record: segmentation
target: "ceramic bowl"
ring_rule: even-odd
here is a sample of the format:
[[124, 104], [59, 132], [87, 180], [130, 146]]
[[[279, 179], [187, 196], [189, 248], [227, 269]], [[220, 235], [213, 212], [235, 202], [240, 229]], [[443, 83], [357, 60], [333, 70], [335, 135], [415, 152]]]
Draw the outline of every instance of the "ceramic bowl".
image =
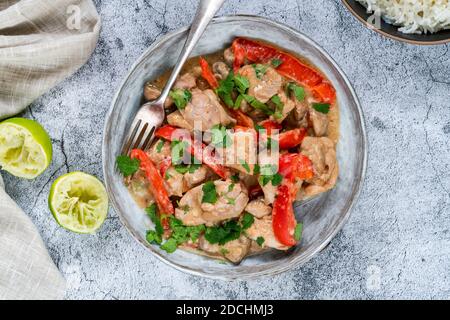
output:
[[255, 278], [259, 276], [276, 274], [305, 263], [324, 248], [342, 227], [349, 217], [350, 211], [357, 198], [364, 179], [367, 153], [365, 128], [361, 109], [357, 98], [347, 78], [328, 54], [315, 43], [304, 35], [284, 25], [264, 18], [240, 15], [215, 18], [209, 26], [193, 52], [193, 56], [212, 53], [227, 47], [237, 35], [265, 40], [305, 57], [322, 70], [335, 86], [340, 107], [340, 117], [341, 135], [337, 150], [340, 173], [337, 185], [333, 190], [307, 204], [296, 207], [297, 220], [304, 222], [304, 232], [301, 244], [285, 253], [275, 250], [247, 258], [239, 265], [220, 263], [213, 259], [178, 250], [172, 254], [168, 254], [157, 247], [146, 242], [145, 237], [146, 231], [151, 225], [143, 210], [138, 207], [123, 184], [122, 178], [115, 170], [115, 160], [118, 155], [126, 133], [135, 114], [141, 104], [143, 86], [146, 81], [155, 78], [174, 65], [187, 34], [187, 27], [166, 35], [154, 43], [139, 59], [126, 77], [115, 97], [106, 119], [103, 143], [103, 170], [108, 193], [112, 204], [123, 223], [134, 238], [158, 258], [177, 269], [193, 274], [226, 280]]
[[375, 28], [370, 24], [368, 22], [372, 14], [368, 13], [365, 7], [360, 3], [354, 0], [342, 0], [342, 1], [349, 11], [361, 22], [367, 27], [389, 38], [403, 42], [418, 45], [438, 45], [450, 42], [450, 30], [444, 30], [431, 34], [406, 34], [399, 31], [399, 27], [388, 23], [380, 19], [380, 28]]

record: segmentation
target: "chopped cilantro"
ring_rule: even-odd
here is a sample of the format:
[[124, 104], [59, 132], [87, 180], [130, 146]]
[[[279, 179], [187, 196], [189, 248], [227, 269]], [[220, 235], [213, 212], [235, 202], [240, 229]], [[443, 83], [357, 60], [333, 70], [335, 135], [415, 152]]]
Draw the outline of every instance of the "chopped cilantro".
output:
[[191, 99], [192, 99], [192, 95], [190, 91], [186, 89], [175, 89], [177, 90], [170, 91], [169, 95], [173, 100], [175, 104], [179, 110], [183, 110]]
[[225, 223], [221, 226], [209, 227], [206, 230], [205, 234], [205, 238], [209, 243], [223, 245], [230, 241], [238, 239], [240, 237], [242, 229], [240, 225], [234, 220], [232, 220]]
[[234, 109], [236, 110], [240, 108], [243, 100], [244, 100], [244, 98], [242, 94], [240, 94], [237, 98], [234, 103]]
[[157, 214], [157, 208], [156, 204], [152, 204], [152, 205], [146, 208], [145, 210], [147, 214], [155, 225], [155, 230], [157, 233], [157, 234], [161, 236], [164, 232], [161, 221]]
[[116, 162], [117, 166], [119, 170], [125, 177], [133, 174], [138, 171], [140, 164], [139, 160], [137, 159], [132, 159], [129, 157], [125, 155], [121, 155], [117, 157]]
[[239, 176], [240, 175], [236, 174], [231, 176], [231, 180], [235, 183], [238, 183], [240, 181]]
[[146, 233], [146, 240], [151, 244], [160, 244], [162, 243], [162, 239], [161, 235], [159, 235], [156, 231], [152, 230], [148, 230]]
[[250, 83], [248, 79], [244, 76], [237, 74], [236, 74], [233, 79], [236, 87], [239, 93], [244, 94], [245, 94], [247, 90], [250, 86]]
[[282, 60], [278, 59], [279, 58], [275, 58], [271, 60], [271, 65], [275, 68], [277, 68], [283, 63]]
[[243, 94], [244, 99], [254, 108], [260, 110], [266, 114], [269, 115], [271, 115], [275, 112], [271, 109], [265, 104], [261, 102], [255, 98], [249, 95], [245, 94]]
[[245, 230], [249, 228], [253, 225], [254, 221], [254, 216], [249, 213], [245, 212], [242, 218], [241, 225], [242, 223], [242, 229]]
[[160, 248], [168, 253], [172, 253], [176, 251], [178, 245], [176, 240], [174, 238], [170, 238], [160, 246]]
[[283, 116], [283, 111], [284, 105], [279, 96], [277, 95], [276, 95], [272, 97], [271, 100], [275, 105], [276, 107], [275, 111], [274, 116], [276, 119], [281, 119]]
[[288, 86], [288, 90], [292, 91], [294, 94], [294, 95], [298, 101], [302, 101], [304, 100], [306, 95], [305, 92], [304, 88], [294, 83], [289, 83]]
[[230, 252], [228, 250], [224, 248], [220, 248], [220, 253], [224, 256], [228, 254]]
[[228, 107], [233, 107], [234, 103], [232, 97], [232, 92], [234, 88], [235, 84], [233, 80], [234, 80], [234, 73], [231, 71], [225, 79], [220, 81], [219, 83], [219, 87], [216, 89], [216, 93], [223, 101]]
[[259, 236], [256, 240], [256, 242], [261, 248], [263, 244], [264, 244], [265, 240], [264, 238], [260, 236], [260, 238]]
[[188, 147], [188, 142], [184, 141], [175, 140], [171, 142], [171, 151], [172, 163], [176, 165], [177, 164], [181, 164], [183, 161], [185, 153], [186, 148]]
[[217, 197], [218, 197], [214, 182], [212, 181], [208, 181], [203, 185], [202, 190], [203, 192], [202, 203], [206, 203], [215, 204], [217, 201]]
[[251, 171], [249, 164], [244, 160], [240, 159], [239, 158], [239, 162], [243, 167], [246, 171], [248, 173], [252, 172]]
[[267, 67], [265, 65], [259, 64], [254, 64], [252, 65], [255, 71], [256, 76], [258, 79], [262, 79], [262, 77], [266, 72], [267, 71]]
[[180, 165], [175, 165], [174, 167], [177, 172], [181, 174], [191, 173], [191, 174], [201, 167], [201, 164], [192, 164], [188, 165], [178, 164]]
[[266, 186], [270, 181], [273, 186], [277, 186], [281, 184], [283, 177], [278, 173], [271, 175], [263, 175], [259, 177], [259, 182], [262, 186]]
[[301, 237], [302, 233], [303, 225], [302, 223], [297, 223], [294, 233], [294, 239], [297, 241], [299, 241]]
[[210, 130], [211, 132], [211, 144], [216, 147], [222, 148], [226, 148], [230, 146], [232, 142], [231, 138], [227, 131], [227, 127], [220, 125], [216, 125]]
[[324, 103], [313, 103], [312, 106], [315, 110], [324, 114], [328, 114], [330, 109], [330, 104]]
[[164, 145], [164, 141], [160, 139], [157, 144], [156, 147], [157, 152], [160, 153], [161, 153], [162, 149]]
[[235, 186], [235, 183], [233, 183], [229, 185], [228, 188], [228, 192], [234, 191], [233, 190]]

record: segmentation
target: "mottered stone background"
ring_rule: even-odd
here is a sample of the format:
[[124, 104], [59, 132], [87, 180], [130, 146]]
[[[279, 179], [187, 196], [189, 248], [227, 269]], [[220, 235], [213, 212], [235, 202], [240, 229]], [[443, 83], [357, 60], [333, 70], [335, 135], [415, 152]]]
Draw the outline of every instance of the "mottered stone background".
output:
[[300, 30], [320, 44], [338, 62], [353, 84], [362, 104], [366, 121], [370, 149], [367, 176], [362, 193], [347, 224], [326, 249], [307, 264], [280, 275], [253, 281], [227, 282], [208, 280], [188, 275], [170, 268], [155, 258], [135, 241], [120, 222], [116, 213], [111, 209], [105, 224], [96, 235], [84, 236], [65, 231], [56, 224], [47, 207], [47, 197], [52, 180], [69, 171], [81, 170], [102, 177], [101, 152], [102, 133], [105, 116], [117, 88], [133, 63], [145, 49], [163, 34], [189, 24], [195, 11], [196, 0], [128, 0], [116, 1], [96, 0], [96, 5], [103, 19], [103, 26], [98, 46], [89, 62], [74, 75], [33, 103], [24, 115], [41, 122], [51, 135], [54, 148], [54, 160], [49, 169], [35, 181], [20, 180], [5, 174], [6, 189], [36, 224], [55, 262], [68, 281], [67, 299], [118, 299], [227, 298], [231, 299], [270, 298], [276, 299], [293, 298], [450, 298], [450, 55], [448, 45], [429, 47], [412, 46], [387, 39], [365, 28], [351, 16], [338, 0], [297, 1], [291, 0], [227, 1], [219, 15], [242, 13], [265, 16]]

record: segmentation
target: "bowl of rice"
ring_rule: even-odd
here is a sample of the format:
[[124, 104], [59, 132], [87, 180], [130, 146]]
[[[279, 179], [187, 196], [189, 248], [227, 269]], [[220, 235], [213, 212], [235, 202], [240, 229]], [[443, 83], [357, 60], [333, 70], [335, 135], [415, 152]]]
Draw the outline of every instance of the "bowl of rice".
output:
[[354, 16], [369, 28], [386, 36], [393, 39], [413, 44], [426, 45], [444, 44], [450, 41], [450, 0], [343, 0], [344, 4]]

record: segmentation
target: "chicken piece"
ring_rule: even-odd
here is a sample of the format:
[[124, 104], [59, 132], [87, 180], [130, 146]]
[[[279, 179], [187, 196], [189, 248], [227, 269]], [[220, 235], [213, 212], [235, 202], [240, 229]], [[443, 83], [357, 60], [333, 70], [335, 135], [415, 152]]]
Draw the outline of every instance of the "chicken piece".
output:
[[272, 185], [272, 183], [267, 183], [265, 186], [261, 185], [264, 195], [264, 201], [266, 205], [269, 205], [273, 203], [275, 199], [277, 192], [277, 187]]
[[205, 181], [208, 175], [208, 169], [203, 165], [196, 170], [192, 173], [187, 172], [184, 176], [184, 180], [186, 189], [183, 191], [185, 192]]
[[216, 203], [213, 204], [209, 203], [202, 203], [201, 207], [203, 211], [203, 218], [210, 224], [214, 224], [226, 220], [238, 217], [244, 210], [249, 200], [247, 190], [239, 183], [234, 183], [229, 180], [225, 181], [218, 180], [214, 182], [218, 197]]
[[[150, 81], [145, 84], [144, 89], [144, 98], [148, 101], [156, 100], [161, 94], [161, 90], [154, 85], [153, 85]], [[168, 97], [165, 102], [164, 104], [165, 108], [166, 108], [170, 107], [173, 103], [173, 102], [172, 98]]]
[[246, 189], [243, 189], [240, 184], [235, 184], [228, 180], [226, 181], [218, 180], [214, 182], [217, 195], [217, 200], [214, 204], [208, 203], [202, 203], [203, 193], [202, 189], [204, 184], [198, 186], [188, 191], [182, 198], [179, 203], [179, 208], [175, 209], [175, 216], [179, 219], [186, 225], [192, 226], [202, 224], [210, 226], [214, 225], [222, 221], [237, 217], [242, 213], [248, 202], [248, 197]]
[[234, 54], [232, 49], [231, 47], [224, 50], [224, 59], [227, 65], [231, 67], [233, 66], [234, 60]]
[[230, 71], [230, 68], [224, 62], [218, 61], [213, 64], [212, 69], [216, 76], [218, 78], [221, 80], [226, 79]]
[[166, 159], [171, 157], [171, 146], [170, 142], [159, 139], [158, 138], [151, 146], [147, 153], [149, 157], [156, 166], [157, 166]]
[[269, 247], [274, 248], [280, 250], [286, 250], [290, 248], [283, 245], [277, 240], [273, 231], [272, 222], [272, 216], [266, 216], [261, 219], [255, 219], [254, 222], [250, 228], [246, 230], [247, 237], [255, 241], [261, 236], [264, 240], [262, 247]]
[[175, 88], [173, 89], [191, 89], [196, 87], [196, 78], [193, 74], [188, 72], [180, 76], [176, 81], [173, 87]]
[[[272, 168], [278, 168], [279, 154], [278, 152], [272, 153], [270, 151], [266, 152], [265, 151], [261, 152], [258, 155], [258, 164], [259, 162], [261, 172], [265, 174], [271, 174], [275, 173]], [[264, 200], [266, 205], [270, 205], [274, 202], [277, 192], [277, 186], [273, 186], [272, 182], [264, 185], [261, 183], [264, 182], [260, 179], [257, 180], [260, 185], [264, 195]]]
[[266, 205], [264, 200], [263, 198], [259, 198], [257, 199], [249, 202], [244, 210], [257, 218], [261, 218], [265, 216], [269, 215], [272, 213], [272, 209], [270, 206]]
[[319, 112], [312, 108], [310, 108], [309, 113], [309, 118], [312, 124], [313, 129], [315, 136], [320, 137], [324, 136], [327, 134], [328, 130], [328, 124], [329, 122], [327, 114], [326, 114]]
[[309, 184], [304, 188], [305, 196], [310, 197], [326, 191], [334, 187], [338, 176], [338, 167], [334, 142], [330, 139], [326, 137], [306, 137], [303, 141], [301, 147], [301, 152], [305, 155], [312, 161], [314, 170], [314, 176], [312, 179], [305, 181]]
[[248, 94], [254, 97], [262, 103], [266, 103], [270, 98], [278, 93], [282, 87], [282, 78], [273, 68], [264, 65], [265, 72], [262, 71], [257, 74], [253, 65], [247, 65], [238, 70], [239, 74], [246, 77], [250, 83]]
[[193, 129], [193, 128], [184, 118], [180, 112], [180, 111], [177, 110], [168, 115], [167, 116], [167, 120], [170, 125], [177, 127], [186, 129], [190, 131], [194, 130]]
[[225, 160], [225, 166], [236, 169], [241, 172], [247, 174], [253, 174], [255, 165], [257, 162], [257, 138], [254, 131], [235, 131], [233, 132], [228, 132], [231, 141], [230, 145], [223, 149], [218, 149], [219, 155], [220, 153]]
[[183, 193], [187, 188], [185, 187], [184, 178], [183, 174], [180, 173], [176, 171], [174, 167], [169, 167], [166, 171], [164, 179], [165, 181], [165, 186], [168, 192], [169, 196], [176, 196], [180, 197], [184, 194]]
[[194, 226], [204, 224], [206, 223], [202, 216], [203, 212], [201, 208], [201, 201], [203, 193], [202, 190], [202, 184], [190, 190], [183, 196], [179, 202], [179, 206], [175, 210], [175, 217], [182, 221], [184, 225], [189, 226]]
[[186, 122], [194, 128], [196, 123], [202, 125], [201, 131], [206, 131], [219, 124], [228, 125], [235, 122], [235, 120], [229, 116], [220, 103], [217, 97], [213, 91], [209, 89], [202, 91], [198, 89], [194, 89], [192, 92], [192, 99], [181, 112], [182, 115]]
[[221, 255], [230, 261], [234, 263], [239, 263], [246, 256], [250, 249], [251, 244], [251, 240], [246, 237], [243, 234], [239, 239], [233, 240], [223, 245], [216, 244], [212, 244], [207, 241], [203, 235], [199, 239], [199, 249], [200, 249], [210, 254], [217, 255]]
[[296, 108], [296, 103], [288, 97], [283, 89], [279, 89], [281, 90], [278, 93], [278, 97], [280, 98], [282, 105], [283, 103], [283, 108], [281, 112], [281, 116], [277, 117], [271, 116], [271, 118], [279, 123], [283, 122], [286, 117], [290, 114], [290, 112]]

